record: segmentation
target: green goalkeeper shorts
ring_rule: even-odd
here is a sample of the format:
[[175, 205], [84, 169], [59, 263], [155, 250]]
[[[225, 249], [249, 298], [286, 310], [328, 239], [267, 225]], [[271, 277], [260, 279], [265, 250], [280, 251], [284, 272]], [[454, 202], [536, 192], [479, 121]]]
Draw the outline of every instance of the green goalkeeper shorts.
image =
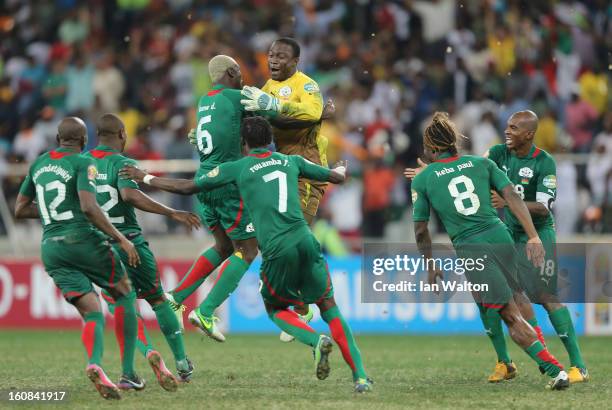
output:
[[556, 253], [556, 236], [554, 227], [544, 227], [537, 230], [538, 234], [543, 244], [545, 251], [545, 261], [543, 267], [535, 267], [528, 259], [526, 255], [525, 245], [528, 239], [527, 235], [523, 232], [513, 232], [513, 236], [517, 245], [518, 265], [518, 274], [521, 285], [523, 286], [530, 300], [535, 303], [542, 303], [543, 296], [557, 294], [558, 267]]
[[286, 306], [290, 305], [299, 306], [306, 304], [318, 303], [323, 300], [333, 296], [333, 288], [327, 264], [322, 254], [319, 243], [310, 233], [295, 245], [289, 248], [273, 259], [262, 261], [260, 276], [260, 291], [266, 304], [274, 306]]
[[233, 183], [210, 191], [197, 194], [198, 203], [196, 207], [203, 225], [207, 227], [211, 232], [222, 228], [231, 240], [245, 240], [255, 237], [255, 230], [247, 209], [245, 208], [237, 187]]
[[41, 247], [41, 258], [47, 272], [52, 278], [66, 300], [71, 303], [85, 294], [94, 291], [92, 282], [104, 289], [112, 288], [125, 276], [126, 272], [120, 257], [102, 233], [96, 231], [84, 232], [68, 235], [48, 238], [43, 241]]

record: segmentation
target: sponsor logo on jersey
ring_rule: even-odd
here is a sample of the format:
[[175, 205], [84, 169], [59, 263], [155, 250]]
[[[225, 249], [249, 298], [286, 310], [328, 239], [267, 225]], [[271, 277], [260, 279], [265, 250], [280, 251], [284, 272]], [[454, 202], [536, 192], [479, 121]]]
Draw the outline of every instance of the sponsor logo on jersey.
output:
[[533, 171], [531, 168], [527, 167], [524, 167], [519, 170], [519, 176], [520, 176], [524, 178], [529, 178], [533, 177]]
[[253, 223], [249, 223], [246, 227], [245, 230], [248, 234], [249, 233], [255, 232], [255, 227], [254, 229]]
[[280, 88], [278, 92], [280, 97], [285, 97], [289, 96], [292, 92], [292, 91], [291, 87], [288, 86], [284, 86]]
[[216, 177], [219, 173], [219, 167], [217, 166], [206, 174], [208, 177], [212, 178]]
[[548, 175], [543, 178], [543, 185], [547, 188], [552, 189], [556, 189], [557, 184], [556, 177], [555, 175]]
[[95, 180], [98, 173], [96, 167], [93, 165], [89, 165], [87, 171], [88, 175], [88, 179], [91, 181], [93, 181]]
[[412, 201], [413, 205], [417, 200], [418, 198], [418, 194], [416, 190], [412, 189], [411, 191], [412, 195]]
[[304, 84], [304, 89], [305, 91], [310, 93], [319, 92], [319, 89], [316, 83], [312, 82], [311, 82]]

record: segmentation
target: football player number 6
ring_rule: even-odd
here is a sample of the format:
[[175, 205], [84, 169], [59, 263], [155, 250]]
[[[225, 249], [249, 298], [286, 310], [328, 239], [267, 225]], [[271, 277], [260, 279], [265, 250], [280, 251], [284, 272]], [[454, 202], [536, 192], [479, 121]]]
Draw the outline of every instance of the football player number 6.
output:
[[263, 176], [263, 179], [266, 183], [274, 180], [278, 179], [279, 183], [279, 192], [278, 209], [280, 213], [285, 213], [287, 210], [287, 180], [286, 175], [284, 172], [276, 170]]
[[[464, 175], [453, 178], [448, 185], [448, 189], [451, 195], [454, 199], [454, 205], [457, 211], [458, 212], [463, 215], [471, 215], [476, 213], [480, 206], [480, 201], [478, 196], [474, 192], [475, 188], [472, 180]], [[465, 190], [460, 193], [457, 185], [464, 184]], [[468, 199], [470, 206], [465, 206]]]
[[212, 137], [208, 130], [202, 129], [202, 126], [206, 124], [211, 122], [211, 115], [207, 115], [202, 117], [199, 121], [197, 126], [196, 137], [198, 150], [204, 155], [207, 155], [211, 153], [213, 149]]

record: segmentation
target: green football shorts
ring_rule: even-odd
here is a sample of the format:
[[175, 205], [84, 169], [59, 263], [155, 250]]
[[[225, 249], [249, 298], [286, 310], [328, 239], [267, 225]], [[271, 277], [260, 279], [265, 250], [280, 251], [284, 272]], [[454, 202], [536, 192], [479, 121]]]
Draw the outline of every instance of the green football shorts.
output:
[[47, 272], [52, 278], [66, 300], [71, 303], [85, 294], [94, 291], [92, 282], [104, 289], [111, 288], [125, 276], [126, 272], [120, 257], [102, 233], [95, 231], [81, 231], [73, 234], [48, 238], [43, 240], [41, 247], [41, 258]]
[[223, 229], [227, 235], [232, 240], [245, 240], [255, 237], [255, 231], [249, 214], [241, 198], [237, 187], [230, 183], [229, 185], [215, 189], [209, 192], [205, 192], [197, 194], [198, 204], [197, 208], [202, 224], [208, 228], [211, 232], [217, 229]]
[[318, 303], [323, 300], [333, 296], [333, 288], [327, 264], [322, 254], [319, 243], [310, 233], [295, 245], [287, 249], [280, 255], [271, 260], [264, 260], [261, 265], [260, 278], [260, 291], [265, 302], [273, 306], [286, 306], [290, 305], [299, 306], [306, 304]]
[[535, 267], [528, 259], [526, 255], [525, 245], [528, 239], [524, 232], [513, 232], [513, 236], [517, 246], [518, 262], [518, 276], [521, 284], [524, 288], [530, 300], [535, 303], [541, 303], [542, 296], [547, 295], [557, 295], [558, 266], [556, 252], [556, 236], [554, 227], [544, 227], [537, 230], [538, 234], [543, 244], [545, 251], [545, 261], [543, 267]]

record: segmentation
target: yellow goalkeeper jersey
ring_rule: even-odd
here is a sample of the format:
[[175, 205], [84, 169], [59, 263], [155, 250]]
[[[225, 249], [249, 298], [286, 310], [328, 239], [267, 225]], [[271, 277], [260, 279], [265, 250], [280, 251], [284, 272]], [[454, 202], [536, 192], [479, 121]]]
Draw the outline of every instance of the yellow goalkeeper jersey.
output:
[[[302, 72], [298, 71], [285, 81], [268, 80], [261, 90], [272, 95], [281, 101], [281, 114], [297, 119], [310, 120], [319, 120], [323, 111], [323, 100], [317, 83]], [[315, 163], [327, 166], [326, 150], [327, 146], [327, 139], [320, 135], [321, 124], [319, 123], [309, 128], [285, 130], [274, 128], [274, 139], [278, 151], [288, 155], [300, 155]]]

